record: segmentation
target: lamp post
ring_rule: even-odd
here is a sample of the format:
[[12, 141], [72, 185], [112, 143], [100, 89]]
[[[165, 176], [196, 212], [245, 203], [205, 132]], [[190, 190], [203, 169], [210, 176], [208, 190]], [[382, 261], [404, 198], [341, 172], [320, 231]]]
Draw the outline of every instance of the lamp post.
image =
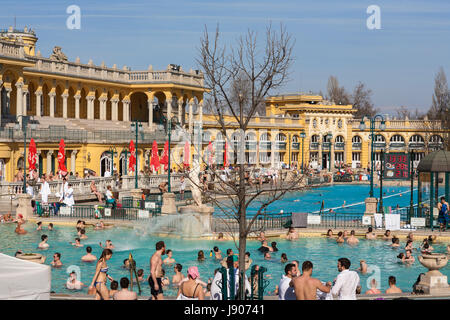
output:
[[131, 123], [131, 129], [132, 133], [134, 130], [135, 134], [135, 141], [136, 139], [135, 146], [136, 165], [135, 170], [135, 189], [138, 189], [138, 144], [138, 133], [140, 132], [142, 133], [143, 132], [143, 128], [141, 123], [139, 120], [135, 120], [135, 121]]
[[111, 176], [113, 175], [114, 171], [114, 154], [117, 154], [117, 150], [115, 146], [111, 146], [109, 147], [109, 151], [111, 154], [111, 161], [112, 159], [111, 166]]
[[127, 147], [125, 147], [122, 152], [126, 153], [125, 154], [125, 161], [124, 172], [122, 172], [122, 176], [125, 172], [125, 175], [128, 175], [128, 169], [127, 171], [128, 166], [127, 168], [128, 162], [127, 164], [128, 160], [128, 152], [129, 152]]
[[384, 213], [383, 204], [383, 176], [384, 172], [383, 168], [384, 168], [383, 164], [384, 160], [383, 161], [384, 156], [383, 154], [383, 150], [381, 150], [380, 157], [380, 194], [379, 209], [379, 213]]
[[26, 150], [27, 146], [26, 142], [27, 132], [27, 126], [29, 122], [31, 125], [31, 129], [36, 129], [36, 125], [32, 120], [34, 119], [30, 116], [18, 115], [18, 120], [15, 124], [15, 129], [18, 130], [22, 130], [24, 138], [24, 168], [23, 190], [24, 195], [26, 192], [26, 179], [27, 175], [26, 170], [26, 163], [27, 159], [26, 154]]
[[304, 140], [306, 136], [306, 133], [303, 131], [301, 131], [300, 134], [300, 136], [302, 140], [302, 166], [301, 171], [302, 175], [304, 172], [304, 168], [303, 170], [304, 166]]
[[379, 129], [382, 131], [384, 131], [386, 127], [385, 120], [383, 116], [378, 114], [373, 117], [368, 116], [364, 116], [361, 121], [359, 127], [361, 131], [364, 131], [366, 127], [364, 120], [366, 118], [370, 119], [370, 126], [371, 148], [371, 162], [370, 183], [370, 197], [373, 198], [373, 183], [374, 161], [374, 155], [373, 148], [375, 127], [375, 123], [378, 117], [382, 120], [381, 121]]
[[329, 153], [329, 160], [328, 158], [329, 166], [328, 171], [331, 172], [331, 148], [332, 134], [331, 132], [327, 132], [329, 133], [326, 135], [327, 141], [328, 139]]
[[168, 191], [170, 194], [171, 190], [171, 158], [170, 154], [171, 154], [170, 150], [171, 144], [172, 121], [175, 126], [178, 124], [177, 118], [179, 117], [175, 116], [174, 116], [170, 118], [164, 117], [167, 123], [166, 131], [168, 135]]

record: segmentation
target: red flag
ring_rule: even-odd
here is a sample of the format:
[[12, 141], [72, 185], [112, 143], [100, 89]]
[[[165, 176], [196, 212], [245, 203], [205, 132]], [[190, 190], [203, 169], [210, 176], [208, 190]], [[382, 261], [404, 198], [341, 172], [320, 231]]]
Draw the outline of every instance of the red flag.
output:
[[210, 141], [208, 145], [208, 166], [211, 167], [213, 162], [213, 147], [211, 141]]
[[229, 166], [227, 154], [227, 150], [228, 148], [227, 143], [225, 140], [224, 160], [224, 167], [228, 167]]
[[35, 142], [33, 138], [30, 141], [29, 149], [28, 154], [28, 160], [30, 173], [33, 169], [34, 171], [36, 168], [35, 163], [36, 165], [36, 155], [37, 151]]
[[158, 152], [158, 146], [156, 140], [153, 141], [151, 159], [150, 168], [155, 171], [158, 171], [160, 167], [160, 162]]
[[66, 175], [67, 173], [67, 169], [65, 165], [65, 148], [64, 139], [61, 139], [60, 141], [58, 155], [58, 160], [59, 166], [58, 168], [62, 175]]
[[160, 163], [163, 164], [164, 164], [164, 170], [166, 170], [168, 169], [169, 155], [169, 145], [168, 141], [166, 141], [164, 147], [163, 154]]
[[128, 170], [134, 172], [135, 168], [136, 160], [136, 152], [134, 143], [131, 139], [129, 146], [130, 156], [128, 164]]
[[185, 142], [184, 153], [184, 158], [183, 163], [185, 168], [190, 166], [190, 145], [188, 141]]

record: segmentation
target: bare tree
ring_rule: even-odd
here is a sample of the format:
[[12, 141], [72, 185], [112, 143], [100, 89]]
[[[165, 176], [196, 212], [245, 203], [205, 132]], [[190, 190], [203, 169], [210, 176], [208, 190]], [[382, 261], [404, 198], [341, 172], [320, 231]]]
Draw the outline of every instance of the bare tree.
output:
[[[400, 107], [396, 109], [396, 112], [397, 116], [400, 120], [411, 119], [411, 113], [406, 106], [400, 106]], [[416, 111], [417, 113], [417, 110]]]
[[450, 149], [449, 135], [450, 125], [450, 92], [447, 81], [444, 69], [441, 66], [438, 72], [435, 77], [435, 83], [434, 92], [432, 98], [432, 104], [429, 111], [428, 111], [427, 115], [430, 120], [437, 120], [440, 124], [440, 130], [442, 130], [443, 137], [444, 141], [444, 145], [446, 149]]
[[364, 83], [359, 82], [355, 88], [353, 92], [352, 98], [352, 102], [353, 106], [357, 109], [355, 116], [355, 118], [361, 118], [365, 116], [365, 115], [374, 116], [377, 111], [374, 106], [371, 100], [372, 91], [366, 88]]
[[[254, 31], [248, 31], [246, 35], [239, 38], [235, 47], [222, 46], [219, 40], [219, 30], [218, 26], [212, 40], [206, 27], [200, 42], [198, 63], [204, 71], [205, 85], [210, 90], [207, 94], [205, 105], [212, 113], [223, 137], [234, 150], [237, 156], [235, 168], [226, 179], [223, 171], [215, 170], [214, 166], [209, 171], [216, 183], [214, 190], [204, 189], [204, 196], [218, 207], [227, 218], [237, 221], [239, 232], [237, 247], [239, 252], [240, 285], [239, 298], [243, 299], [245, 295], [244, 277], [247, 236], [254, 231], [253, 224], [264, 215], [269, 205], [282, 197], [288, 190], [299, 186], [299, 179], [288, 175], [281, 177], [278, 183], [273, 183], [269, 187], [256, 184], [250, 185], [252, 173], [255, 169], [249, 164], [245, 162], [245, 136], [248, 132], [249, 124], [256, 112], [265, 106], [265, 100], [267, 96], [284, 85], [288, 78], [292, 61], [293, 40], [281, 24], [279, 32], [273, 31], [271, 26], [267, 27], [262, 47], [258, 42], [257, 35]], [[235, 145], [228, 135], [231, 123], [238, 132], [239, 142]], [[247, 217], [247, 211], [251, 205], [257, 209], [252, 216]]]
[[339, 84], [337, 77], [333, 76], [330, 76], [328, 81], [327, 90], [327, 95], [328, 93], [327, 99], [330, 100], [336, 104], [339, 104], [346, 105], [351, 103], [351, 97], [346, 91], [344, 87], [340, 87]]

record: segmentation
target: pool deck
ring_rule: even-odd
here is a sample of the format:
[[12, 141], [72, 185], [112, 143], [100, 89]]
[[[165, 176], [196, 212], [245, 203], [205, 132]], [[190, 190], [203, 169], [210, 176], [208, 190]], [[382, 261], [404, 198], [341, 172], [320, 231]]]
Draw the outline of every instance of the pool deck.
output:
[[[415, 230], [417, 231], [403, 230], [392, 231], [391, 233], [401, 239], [406, 239], [409, 232], [413, 232], [417, 242], [418, 241], [430, 235], [437, 235], [437, 241], [450, 242], [450, 230], [443, 232], [435, 229], [434, 231], [422, 229]], [[42, 221], [44, 226], [51, 222], [56, 226], [76, 226], [77, 218], [54, 218], [50, 217], [46, 218], [33, 217], [27, 221], [34, 223]], [[326, 235], [328, 228], [295, 228], [300, 238], [309, 238], [326, 237]], [[135, 225], [135, 221], [119, 220], [103, 220], [106, 226], [124, 227], [133, 228]], [[283, 229], [281, 230], [269, 230], [265, 232], [266, 238], [281, 239], [286, 239], [287, 229]], [[356, 237], [364, 239], [367, 228], [355, 228]], [[93, 226], [100, 220], [94, 219], [84, 219], [87, 225]], [[201, 238], [208, 240], [217, 240], [217, 234], [215, 234], [202, 236]], [[384, 229], [375, 229], [374, 231], [378, 238], [381, 239], [384, 233]], [[233, 240], [233, 237], [238, 237], [237, 233], [232, 235], [228, 233], [224, 235], [225, 240]], [[246, 238], [249, 240], [256, 240], [258, 236], [257, 234], [251, 234]], [[343, 231], [343, 229], [333, 229], [333, 233], [336, 235], [339, 231]], [[345, 229], [350, 232], [353, 229]], [[169, 235], [165, 235], [161, 234], [161, 236], [171, 236]]]

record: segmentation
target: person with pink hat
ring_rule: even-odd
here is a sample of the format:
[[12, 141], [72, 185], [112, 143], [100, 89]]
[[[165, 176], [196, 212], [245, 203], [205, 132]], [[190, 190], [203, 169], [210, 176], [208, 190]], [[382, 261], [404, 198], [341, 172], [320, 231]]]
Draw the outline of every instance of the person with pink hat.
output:
[[182, 282], [179, 288], [177, 296], [177, 300], [204, 300], [204, 293], [203, 288], [196, 280], [200, 277], [198, 269], [196, 266], [188, 267], [187, 275], [188, 273], [188, 280]]

